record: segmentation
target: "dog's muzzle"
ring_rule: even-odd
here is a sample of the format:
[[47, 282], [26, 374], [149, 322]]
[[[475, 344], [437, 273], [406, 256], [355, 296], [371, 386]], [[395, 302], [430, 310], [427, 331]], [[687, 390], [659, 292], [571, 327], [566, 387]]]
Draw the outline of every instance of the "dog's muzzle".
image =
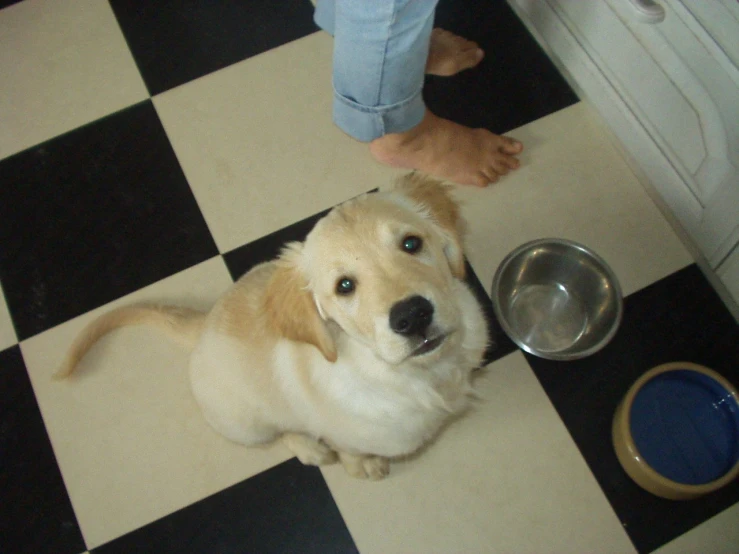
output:
[[440, 335], [432, 339], [424, 338], [420, 346], [413, 351], [411, 355], [413, 357], [424, 355], [437, 349], [442, 343], [446, 339], [446, 335]]
[[396, 333], [407, 337], [420, 336], [426, 337], [426, 332], [433, 319], [434, 308], [430, 301], [423, 297], [416, 295], [403, 300], [396, 303], [391, 309], [389, 317], [390, 328]]
[[417, 339], [419, 346], [412, 352], [411, 356], [421, 356], [434, 350], [440, 346], [445, 339], [445, 335], [440, 334], [433, 338], [429, 338], [429, 328], [433, 320], [434, 308], [430, 301], [423, 297], [416, 295], [398, 302], [391, 308], [389, 319], [391, 329], [396, 333], [410, 339]]

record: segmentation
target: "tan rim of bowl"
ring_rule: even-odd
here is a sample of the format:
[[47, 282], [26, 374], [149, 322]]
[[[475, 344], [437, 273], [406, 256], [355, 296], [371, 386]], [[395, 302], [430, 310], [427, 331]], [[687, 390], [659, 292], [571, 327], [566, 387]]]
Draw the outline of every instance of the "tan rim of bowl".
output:
[[631, 387], [617, 408], [614, 418], [612, 432], [612, 439], [617, 458], [628, 475], [642, 488], [655, 495], [672, 500], [684, 500], [696, 498], [717, 490], [730, 482], [739, 475], [739, 461], [720, 478], [702, 485], [689, 485], [673, 481], [660, 474], [645, 462], [635, 445], [631, 433], [630, 414], [634, 398], [645, 383], [660, 374], [677, 370], [691, 370], [707, 376], [718, 382], [732, 397], [739, 404], [739, 395], [733, 385], [717, 372], [703, 366], [688, 362], [671, 362], [653, 368], [641, 376]]

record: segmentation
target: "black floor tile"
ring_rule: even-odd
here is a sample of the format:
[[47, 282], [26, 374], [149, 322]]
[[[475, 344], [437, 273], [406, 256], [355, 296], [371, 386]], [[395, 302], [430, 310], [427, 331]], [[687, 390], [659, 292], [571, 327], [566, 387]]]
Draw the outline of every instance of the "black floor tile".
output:
[[489, 364], [519, 349], [505, 333], [499, 323], [495, 314], [493, 305], [489, 295], [485, 288], [478, 278], [469, 262], [465, 260], [466, 274], [466, 281], [482, 308], [488, 324], [489, 340], [489, 345], [484, 358], [484, 365]]
[[153, 2], [138, 0], [109, 0], [150, 93], [154, 95], [319, 30], [313, 22], [313, 7], [309, 0], [259, 0], [214, 2], [209, 0], [172, 0]]
[[21, 0], [0, 0], [0, 9], [7, 7], [20, 2]]
[[[224, 254], [224, 258], [232, 278], [236, 281], [253, 267], [258, 264], [276, 258], [287, 243], [295, 241], [303, 242], [318, 220], [327, 215], [332, 208], [329, 208], [258, 239]], [[366, 193], [378, 192], [377, 187]]]
[[93, 554], [151, 554], [186, 553], [190, 554], [269, 553], [299, 553], [304, 554], [355, 553], [357, 550], [319, 469], [303, 465], [294, 458], [277, 466], [111, 542], [93, 550]]
[[236, 281], [253, 267], [260, 263], [275, 259], [287, 243], [295, 241], [303, 241], [319, 219], [323, 218], [330, 210], [330, 208], [272, 233], [233, 250], [223, 256], [232, 278]]
[[490, 0], [483, 2], [468, 0], [441, 0], [438, 6], [435, 24], [475, 41], [485, 50], [486, 56], [478, 67], [451, 77], [428, 77], [424, 91], [424, 97], [430, 110], [438, 115], [471, 127], [483, 127], [497, 133], [503, 133], [576, 103], [578, 98], [523, 24], [504, 0]]
[[86, 548], [60, 473], [19, 348], [15, 346], [0, 353], [0, 551], [7, 553], [34, 553], [78, 554]]
[[0, 161], [0, 277], [19, 341], [218, 254], [217, 249], [152, 105], [147, 101], [4, 160]]
[[722, 374], [735, 385], [739, 385], [739, 327], [696, 266], [692, 265], [626, 298], [623, 324], [613, 341], [602, 351], [588, 358], [573, 362], [551, 362], [527, 355], [528, 360], [634, 543], [640, 553], [650, 552], [739, 501], [739, 481], [701, 499], [682, 502], [663, 500], [644, 491], [634, 484], [619, 465], [611, 444], [611, 425], [616, 406], [639, 376], [654, 366], [671, 361], [689, 361], [707, 366]]

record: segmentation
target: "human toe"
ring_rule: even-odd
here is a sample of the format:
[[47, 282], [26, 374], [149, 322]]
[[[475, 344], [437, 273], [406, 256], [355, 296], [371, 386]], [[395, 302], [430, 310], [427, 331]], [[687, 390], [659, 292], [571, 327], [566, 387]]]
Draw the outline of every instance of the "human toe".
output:
[[498, 175], [502, 176], [508, 174], [511, 168], [507, 165], [507, 163], [504, 159], [500, 159], [494, 161], [491, 165], [491, 169]]
[[481, 172], [481, 177], [480, 182], [485, 184], [479, 186], [487, 187], [486, 186], [497, 183], [500, 178], [500, 176], [493, 167], [489, 167]]
[[460, 65], [465, 68], [470, 68], [475, 66], [480, 63], [484, 56], [484, 52], [482, 49], [475, 47], [464, 50], [460, 56]]
[[503, 153], [513, 155], [521, 153], [523, 150], [523, 144], [516, 140], [509, 137], [501, 136], [501, 143], [499, 147], [499, 151]]
[[497, 175], [493, 172], [482, 170], [474, 175], [470, 180], [468, 184], [481, 188], [484, 188], [493, 183], [498, 179]]
[[501, 155], [497, 160], [500, 165], [505, 167], [508, 170], [512, 170], [516, 169], [520, 167], [520, 161], [516, 158], [510, 155]]

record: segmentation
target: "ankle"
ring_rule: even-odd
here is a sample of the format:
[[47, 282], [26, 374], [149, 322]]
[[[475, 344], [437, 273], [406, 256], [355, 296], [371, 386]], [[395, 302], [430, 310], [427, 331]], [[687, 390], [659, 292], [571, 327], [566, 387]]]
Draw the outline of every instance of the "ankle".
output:
[[420, 123], [414, 127], [406, 131], [397, 133], [392, 133], [382, 136], [370, 142], [370, 149], [378, 149], [388, 151], [394, 151], [407, 148], [417, 144], [426, 134], [436, 118], [430, 111], [426, 110], [424, 117]]
[[408, 132], [387, 134], [370, 142], [369, 147], [370, 152], [377, 161], [386, 165], [397, 167], [413, 168], [413, 164], [409, 158], [415, 159], [423, 149], [422, 145], [424, 141], [421, 135], [416, 133], [412, 130]]

